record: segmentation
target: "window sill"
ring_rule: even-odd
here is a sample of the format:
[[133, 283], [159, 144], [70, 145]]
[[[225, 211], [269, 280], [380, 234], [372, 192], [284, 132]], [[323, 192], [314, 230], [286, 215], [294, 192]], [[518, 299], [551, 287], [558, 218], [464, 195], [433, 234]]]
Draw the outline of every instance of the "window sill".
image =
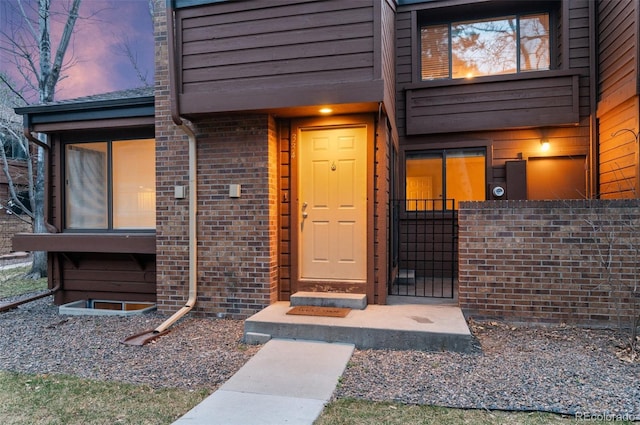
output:
[[579, 75], [578, 70], [546, 70], [544, 71], [539, 71], [523, 72], [515, 74], [496, 75], [476, 77], [468, 79], [464, 78], [456, 79], [442, 79], [422, 81], [406, 85], [402, 88], [406, 90], [410, 90], [431, 88], [468, 85], [472, 84], [517, 81], [534, 80], [548, 78], [553, 78], [567, 76]]
[[116, 234], [94, 233], [65, 233], [43, 234], [21, 233], [15, 235], [13, 239], [13, 250], [18, 251], [76, 252], [109, 253], [142, 254], [156, 254], [156, 233], [128, 233]]

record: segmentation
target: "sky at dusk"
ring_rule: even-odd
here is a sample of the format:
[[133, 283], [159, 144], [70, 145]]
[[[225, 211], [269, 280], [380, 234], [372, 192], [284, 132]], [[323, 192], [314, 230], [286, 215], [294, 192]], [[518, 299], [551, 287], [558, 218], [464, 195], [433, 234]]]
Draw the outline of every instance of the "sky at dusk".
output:
[[[148, 0], [82, 0], [80, 7], [80, 17], [77, 22], [65, 59], [65, 64], [71, 64], [63, 74], [67, 76], [58, 83], [55, 100], [60, 100], [143, 86], [144, 84], [137, 75], [131, 60], [122, 53], [122, 46], [128, 43], [148, 83], [153, 84], [154, 45], [153, 38], [153, 28], [149, 11]], [[10, 28], [9, 23], [16, 18], [15, 7], [19, 0], [0, 0], [0, 30], [5, 31]], [[0, 51], [0, 70], [7, 73], [16, 79], [20, 78], [6, 51]], [[53, 53], [58, 46], [63, 24], [62, 19], [54, 18], [52, 24], [52, 41]], [[69, 0], [51, 0], [52, 9], [68, 6]], [[37, 7], [37, 0], [22, 0], [26, 9]]]

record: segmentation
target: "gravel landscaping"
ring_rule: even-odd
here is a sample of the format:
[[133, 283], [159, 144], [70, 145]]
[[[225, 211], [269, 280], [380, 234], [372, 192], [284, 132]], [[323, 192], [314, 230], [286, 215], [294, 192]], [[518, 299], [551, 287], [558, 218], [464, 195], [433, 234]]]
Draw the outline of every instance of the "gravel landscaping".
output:
[[612, 331], [579, 329], [572, 327], [514, 327], [494, 322], [478, 324], [471, 322], [471, 329], [478, 342], [478, 351], [472, 354], [366, 350], [354, 354], [334, 397], [348, 397], [379, 401], [388, 400], [414, 404], [425, 404], [475, 409], [541, 411], [576, 415], [599, 415], [640, 420], [640, 364], [619, 360], [617, 347], [621, 342]]
[[[406, 351], [356, 350], [335, 393], [336, 398], [348, 397], [371, 400], [498, 410], [536, 410], [570, 414], [599, 415], [606, 414], [640, 418], [640, 364], [621, 360], [617, 355], [620, 338], [612, 331], [579, 329], [559, 326], [544, 328], [513, 327], [500, 323], [471, 323], [478, 345], [476, 352], [470, 354]], [[156, 327], [165, 319], [157, 313], [128, 317], [106, 316], [59, 316], [57, 307], [51, 304], [51, 296], [0, 315], [0, 370], [45, 374], [68, 374], [93, 379], [143, 384], [155, 387], [204, 388], [215, 390], [243, 365], [260, 348], [241, 344], [243, 325], [242, 321], [190, 318], [179, 321], [168, 335], [142, 347], [124, 345], [119, 341], [135, 333]]]
[[0, 314], [0, 370], [44, 374], [58, 373], [79, 376], [85, 378], [141, 384], [147, 384], [153, 387], [206, 388], [214, 390], [234, 374], [260, 347], [239, 344], [243, 334], [243, 323], [239, 321], [184, 318], [172, 327], [169, 334], [145, 346], [129, 346], [119, 342], [133, 334], [157, 327], [166, 319], [155, 312], [137, 316], [86, 316], [58, 315], [58, 306], [52, 305], [52, 296], [22, 306], [15, 310]]

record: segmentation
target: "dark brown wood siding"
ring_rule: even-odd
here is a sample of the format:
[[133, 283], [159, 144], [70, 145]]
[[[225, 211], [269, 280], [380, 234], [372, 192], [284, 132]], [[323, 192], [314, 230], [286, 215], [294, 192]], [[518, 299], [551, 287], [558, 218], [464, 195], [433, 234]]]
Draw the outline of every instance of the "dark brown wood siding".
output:
[[54, 279], [61, 279], [63, 290], [55, 294], [55, 304], [62, 304], [83, 299], [156, 302], [156, 277], [155, 254], [140, 254], [134, 259], [130, 255], [122, 254], [108, 254], [84, 253], [64, 254], [52, 252], [49, 256], [49, 261], [55, 265]]
[[154, 132], [153, 127], [123, 127], [126, 120], [122, 122], [104, 124], [103, 128], [82, 128], [83, 123], [76, 123], [76, 131], [49, 134], [49, 143], [51, 147], [48, 159], [46, 182], [47, 195], [45, 216], [47, 222], [55, 228], [57, 233], [35, 234], [17, 234], [13, 240], [13, 249], [24, 251], [48, 251], [48, 287], [52, 288], [60, 285], [61, 290], [55, 294], [55, 303], [59, 304], [82, 299], [95, 299], [156, 302], [156, 237], [154, 233], [139, 233], [105, 232], [101, 233], [71, 232], [64, 232], [64, 166], [63, 161], [64, 141], [83, 141], [100, 139], [107, 135], [111, 138], [134, 137], [153, 137]]
[[[397, 120], [402, 151], [417, 149], [436, 149], [478, 146], [486, 146], [489, 165], [487, 185], [506, 184], [505, 162], [550, 156], [585, 156], [589, 154], [591, 101], [590, 90], [590, 38], [589, 17], [591, 1], [565, 1], [554, 3], [550, 10], [554, 23], [552, 54], [552, 70], [501, 76], [484, 77], [469, 81], [444, 80], [431, 82], [420, 81], [419, 46], [419, 18], [421, 14], [439, 10], [438, 2], [428, 2], [399, 7], [396, 19]], [[469, 1], [451, 2], [452, 10], [459, 8], [468, 18], [482, 8], [500, 3]], [[540, 142], [542, 138], [550, 140], [551, 148], [547, 153], [541, 151]]]
[[599, 98], [597, 115], [599, 120], [599, 141], [600, 195], [604, 198], [637, 197], [639, 185], [638, 176], [638, 157], [636, 141], [632, 132], [637, 133], [639, 128], [638, 116], [639, 112], [638, 99], [638, 2], [631, 0], [598, 2], [599, 38], [599, 87], [598, 92]]
[[381, 58], [383, 78], [385, 83], [384, 96], [384, 103], [386, 107], [386, 111], [393, 128], [395, 128], [395, 71], [395, 59], [396, 55], [395, 50], [395, 6], [391, 0], [383, 0], [381, 4], [382, 5], [381, 16], [381, 42], [382, 46], [381, 51]]
[[187, 115], [213, 112], [285, 108], [332, 103], [380, 102], [384, 98], [381, 65], [381, 26], [381, 14], [388, 23], [390, 3], [384, 0], [340, 1], [299, 1], [282, 2], [266, 0], [256, 0], [249, 2], [226, 2], [176, 10], [177, 68], [181, 70], [178, 77], [179, 106], [182, 113]]
[[280, 237], [279, 246], [279, 300], [288, 301], [291, 294], [292, 276], [291, 277], [292, 270], [291, 266], [292, 262], [291, 243], [291, 196], [295, 196], [291, 192], [291, 175], [290, 138], [291, 125], [289, 120], [281, 120], [278, 124], [280, 145], [279, 152], [280, 203], [279, 214], [279, 233]]
[[511, 78], [487, 79], [480, 81], [459, 81], [436, 84], [431, 83], [428, 87], [406, 89], [406, 135], [440, 133], [448, 132], [454, 129], [458, 131], [470, 131], [503, 128], [530, 127], [577, 124], [579, 120], [578, 104], [579, 100], [578, 76], [561, 72], [560, 74], [550, 71], [545, 78], [528, 74]]

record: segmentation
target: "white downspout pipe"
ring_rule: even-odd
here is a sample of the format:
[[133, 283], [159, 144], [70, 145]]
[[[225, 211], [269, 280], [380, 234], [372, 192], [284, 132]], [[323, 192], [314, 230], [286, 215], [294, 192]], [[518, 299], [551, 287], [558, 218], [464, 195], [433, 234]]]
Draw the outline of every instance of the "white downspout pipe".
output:
[[170, 107], [172, 120], [188, 137], [189, 185], [188, 191], [189, 205], [189, 283], [188, 299], [185, 305], [168, 319], [154, 330], [154, 334], [161, 333], [186, 314], [195, 306], [197, 299], [197, 203], [198, 196], [197, 191], [197, 164], [196, 137], [194, 131], [185, 123], [180, 115], [177, 99], [177, 76], [178, 70], [175, 63], [175, 34], [173, 9], [168, 1], [167, 12], [167, 25], [169, 68]]
[[187, 134], [189, 141], [189, 187], [188, 191], [189, 205], [189, 264], [188, 299], [185, 305], [164, 322], [155, 329], [153, 333], [162, 333], [183, 316], [193, 309], [197, 300], [197, 217], [197, 167], [196, 136], [192, 129], [182, 122], [178, 126]]
[[169, 68], [170, 107], [172, 120], [188, 137], [189, 185], [188, 193], [189, 203], [189, 266], [188, 289], [188, 299], [184, 306], [155, 329], [143, 332], [125, 339], [123, 343], [131, 345], [143, 345], [155, 339], [168, 332], [168, 328], [193, 309], [197, 300], [197, 202], [198, 198], [197, 189], [197, 161], [196, 136], [194, 132], [182, 119], [178, 110], [178, 105], [176, 97], [177, 85], [176, 75], [178, 71], [175, 66], [173, 11], [168, 1], [167, 12], [167, 25]]

